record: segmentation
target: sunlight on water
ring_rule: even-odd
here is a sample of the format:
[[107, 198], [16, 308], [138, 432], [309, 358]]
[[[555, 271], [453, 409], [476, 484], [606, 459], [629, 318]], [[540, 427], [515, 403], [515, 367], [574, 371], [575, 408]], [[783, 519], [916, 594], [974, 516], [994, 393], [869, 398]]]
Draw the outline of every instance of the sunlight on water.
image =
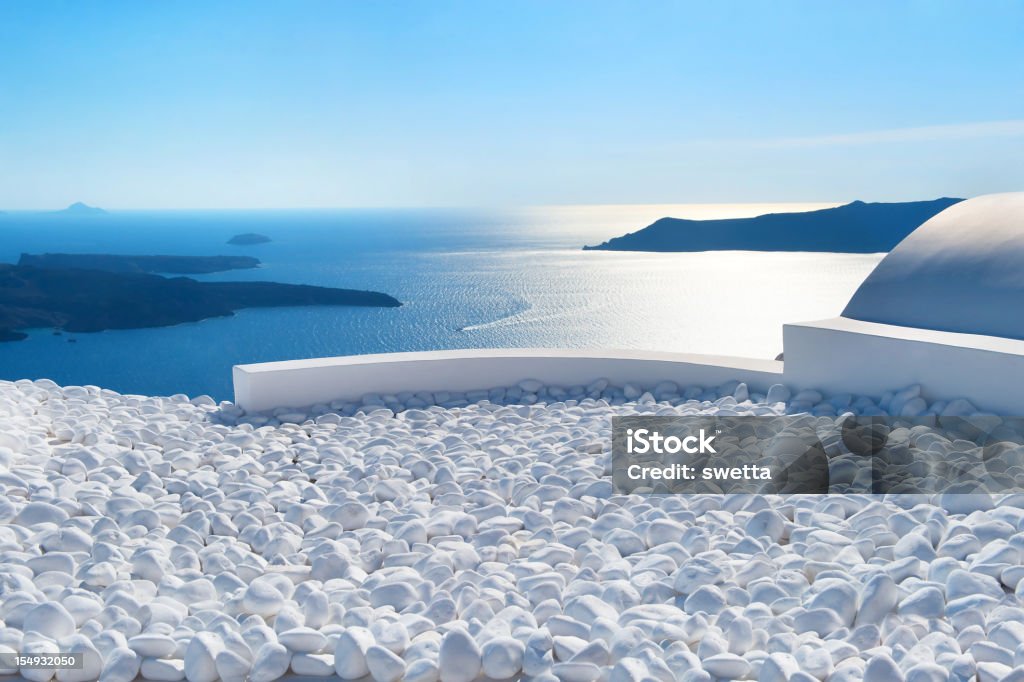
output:
[[634, 348], [771, 357], [782, 351], [782, 323], [836, 316], [856, 288], [881, 257], [877, 255], [730, 252], [666, 254], [556, 251], [529, 253], [530, 273], [523, 273], [512, 255], [491, 259], [492, 276], [501, 280], [524, 299], [524, 309], [464, 328], [464, 332], [488, 339], [472, 345], [513, 345], [520, 336], [535, 339], [536, 345]]

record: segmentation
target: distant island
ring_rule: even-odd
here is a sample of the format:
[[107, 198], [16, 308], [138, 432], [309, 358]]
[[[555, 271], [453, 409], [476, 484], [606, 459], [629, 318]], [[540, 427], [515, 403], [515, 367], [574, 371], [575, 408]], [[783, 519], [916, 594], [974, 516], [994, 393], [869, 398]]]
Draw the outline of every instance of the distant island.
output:
[[638, 231], [611, 239], [597, 246], [583, 246], [584, 250], [640, 251], [657, 252], [692, 252], [722, 250], [836, 252], [845, 253], [868, 253], [887, 252], [924, 222], [962, 199], [941, 198], [929, 201], [890, 203], [868, 203], [857, 201], [838, 207], [806, 212], [768, 214], [750, 218], [699, 220], [663, 218]]
[[54, 269], [75, 268], [110, 272], [131, 273], [204, 274], [239, 269], [249, 269], [259, 267], [260, 263], [259, 259], [247, 256], [170, 256], [162, 255], [138, 256], [99, 254], [78, 254], [48, 253], [36, 255], [22, 253], [18, 263], [21, 266]]
[[94, 332], [104, 330], [167, 326], [214, 317], [229, 316], [241, 308], [296, 306], [350, 306], [397, 307], [403, 305], [397, 299], [379, 292], [266, 282], [201, 282], [184, 277], [166, 278], [158, 275], [77, 269], [52, 269], [0, 263], [0, 341], [20, 340], [27, 336], [22, 330], [45, 327], [72, 332]]
[[244, 233], [233, 236], [227, 243], [233, 245], [252, 245], [266, 243], [272, 241], [270, 238], [264, 235], [256, 233]]
[[81, 216], [88, 215], [98, 215], [108, 213], [105, 210], [97, 207], [90, 206], [82, 202], [76, 202], [61, 210], [55, 211], [55, 213], [70, 214]]

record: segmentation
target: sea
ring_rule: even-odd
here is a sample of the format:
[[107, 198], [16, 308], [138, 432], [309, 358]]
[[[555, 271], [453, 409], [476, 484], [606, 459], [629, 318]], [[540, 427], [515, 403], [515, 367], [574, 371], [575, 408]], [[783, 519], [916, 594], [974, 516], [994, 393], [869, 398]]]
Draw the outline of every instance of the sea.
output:
[[[83, 216], [62, 213], [10, 212], [0, 215], [0, 262], [16, 262], [21, 253], [90, 253], [174, 255], [251, 255], [260, 259], [262, 267], [201, 276], [196, 279], [225, 281], [262, 280], [382, 291], [404, 302], [401, 308], [307, 307], [240, 310], [232, 316], [169, 327], [56, 335], [52, 329], [30, 330], [28, 339], [0, 344], [0, 379], [51, 379], [62, 385], [95, 385], [125, 393], [149, 395], [206, 394], [223, 401], [232, 398], [231, 367], [236, 364], [328, 356], [441, 349], [531, 347], [591, 349], [641, 349], [771, 358], [782, 352], [782, 324], [836, 316], [883, 255], [749, 252], [659, 253], [583, 251], [581, 246], [637, 230], [661, 217], [720, 218], [822, 208], [837, 204], [685, 204], [556, 206], [498, 209], [375, 209], [259, 211], [119, 211]], [[272, 242], [250, 246], [228, 245], [230, 237], [247, 231], [268, 235]]]

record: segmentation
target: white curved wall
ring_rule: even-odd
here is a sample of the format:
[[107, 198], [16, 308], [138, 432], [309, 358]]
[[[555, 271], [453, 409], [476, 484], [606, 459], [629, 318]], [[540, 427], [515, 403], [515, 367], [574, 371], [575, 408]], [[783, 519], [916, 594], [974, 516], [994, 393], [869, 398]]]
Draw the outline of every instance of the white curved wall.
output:
[[681, 385], [716, 386], [731, 380], [745, 381], [752, 390], [764, 391], [773, 384], [781, 381], [783, 362], [663, 352], [602, 350], [592, 351], [549, 349], [485, 349], [382, 354], [311, 359], [234, 366], [233, 371], [235, 402], [247, 410], [256, 411], [285, 406], [304, 406], [336, 400], [356, 400], [368, 393], [393, 394], [404, 391], [464, 391], [513, 385], [525, 379], [538, 379], [546, 384], [567, 387], [605, 378], [615, 384], [636, 383], [647, 389], [669, 379]]
[[854, 295], [842, 317], [864, 321], [934, 330], [1024, 339], [1024, 192], [982, 196], [961, 202], [943, 211], [925, 223], [894, 248], [880, 263]]
[[830, 394], [849, 393], [878, 397], [884, 392], [919, 383], [930, 400], [966, 397], [979, 408], [999, 414], [1024, 415], [1024, 341], [914, 329], [839, 318], [784, 326], [786, 362], [703, 355], [638, 351], [586, 351], [535, 349], [465, 350], [352, 356], [243, 365], [234, 367], [235, 402], [249, 412], [282, 407], [300, 407], [337, 400], [357, 400], [367, 393], [394, 394], [402, 392], [466, 391], [513, 385], [528, 378], [567, 388], [605, 377], [615, 384], [637, 383], [647, 390], [668, 379], [682, 386], [697, 385], [712, 387], [733, 380], [745, 381], [752, 390], [763, 392], [774, 383], [784, 383], [792, 389], [815, 388]]

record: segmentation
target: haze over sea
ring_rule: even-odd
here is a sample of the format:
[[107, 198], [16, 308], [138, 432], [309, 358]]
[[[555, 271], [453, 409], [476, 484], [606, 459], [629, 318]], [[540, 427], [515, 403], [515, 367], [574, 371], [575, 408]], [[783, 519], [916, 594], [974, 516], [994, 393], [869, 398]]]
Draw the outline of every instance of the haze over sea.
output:
[[[396, 296], [405, 304], [399, 309], [324, 307], [241, 310], [235, 316], [170, 327], [55, 336], [50, 329], [33, 330], [25, 341], [0, 344], [0, 379], [49, 378], [63, 385], [93, 384], [127, 393], [208, 395], [230, 400], [232, 364], [325, 356], [438, 349], [510, 347], [629, 348], [774, 358], [782, 349], [782, 323], [838, 316], [852, 293], [879, 260], [881, 255], [727, 252], [669, 254], [581, 251], [580, 247], [639, 229], [660, 217], [715, 218], [821, 208], [835, 204], [684, 205], [563, 206], [497, 210], [409, 209], [294, 211], [120, 211], [91, 217], [26, 212], [0, 215], [0, 262], [16, 262], [21, 252], [212, 255], [237, 254], [257, 256], [264, 266], [200, 277], [211, 280], [262, 280], [376, 290]], [[253, 231], [271, 236], [272, 243], [241, 247], [225, 244], [231, 235]]]

